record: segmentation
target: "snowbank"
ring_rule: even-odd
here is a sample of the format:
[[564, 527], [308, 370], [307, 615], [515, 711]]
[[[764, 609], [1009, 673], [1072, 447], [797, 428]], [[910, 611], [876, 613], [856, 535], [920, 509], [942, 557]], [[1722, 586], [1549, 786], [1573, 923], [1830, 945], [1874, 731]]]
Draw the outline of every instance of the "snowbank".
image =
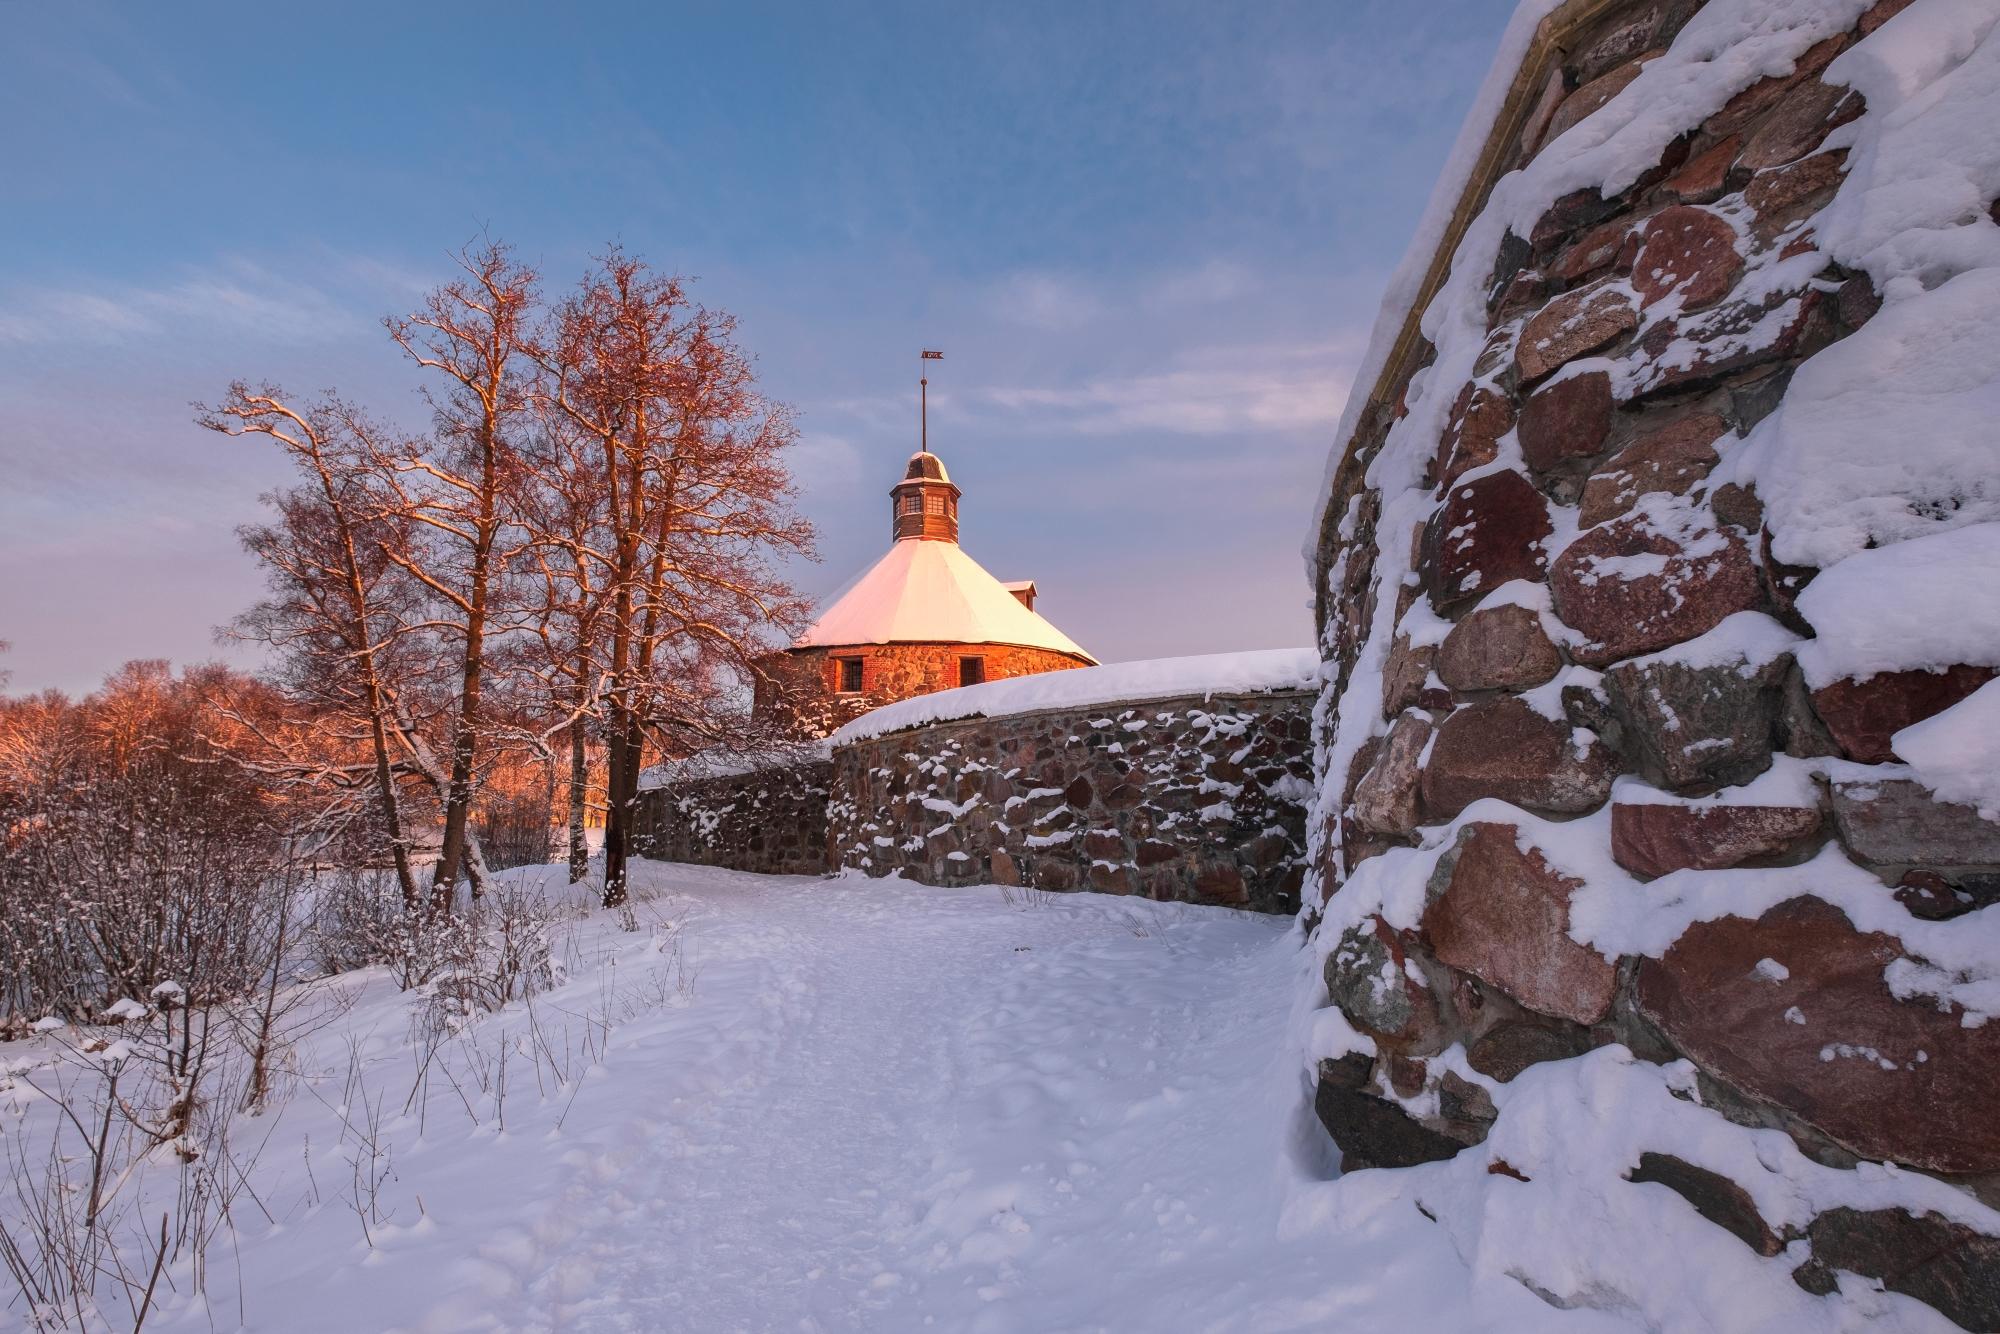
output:
[[[1799, 612], [1813, 627], [1817, 637], [1800, 648], [1797, 658], [1809, 685], [1817, 689], [1847, 677], [1866, 678], [1881, 672], [1960, 665], [2000, 666], [2000, 522], [1971, 525], [1858, 552], [1818, 575], [1796, 599]], [[2000, 474], [2000, 459], [1991, 459], [1987, 466]]]
[[1017, 677], [913, 697], [864, 714], [836, 732], [830, 741], [836, 746], [938, 722], [1193, 695], [1238, 694], [1311, 688], [1317, 682], [1320, 659], [1313, 649], [1295, 648], [1155, 659]]
[[[1987, 213], [2000, 181], [2000, 5], [1934, 0], [1911, 7], [1829, 65], [1826, 80], [1851, 85], [1866, 97], [1867, 114], [1829, 137], [1827, 149], [1849, 147], [1848, 173], [1834, 200], [1814, 218], [1818, 246], [1832, 259], [1868, 274], [1884, 302], [1874, 319], [1801, 365], [1777, 412], [1760, 424], [1734, 462], [1737, 480], [1754, 483], [1767, 511], [1776, 557], [1795, 564], [1840, 568], [1839, 599], [1849, 605], [1836, 636], [1814, 619], [1831, 648], [1814, 655], [1824, 679], [1827, 654], [1889, 648], [1892, 661], [1832, 675], [1989, 660], [2000, 648], [2000, 619], [1992, 615], [1996, 543], [1970, 534], [2000, 519], [2000, 463], [1996, 462], [1993, 422], [2000, 417], [2000, 224]], [[1909, 566], [1877, 549], [1953, 533], [1967, 541], [1913, 583]], [[1923, 643], [1951, 635], [1955, 646], [1927, 656], [1909, 647], [1898, 654], [1880, 632], [1855, 634], [1858, 612], [1899, 628], [1927, 619]], [[1946, 580], [1960, 554], [1978, 562]], [[1817, 598], [1821, 611], [1833, 611], [1830, 592]]]
[[1906, 758], [1919, 777], [1939, 798], [1975, 806], [1986, 819], [2000, 820], [2000, 681], [1993, 681], [1949, 709], [1897, 732], [1892, 741], [1897, 754]]

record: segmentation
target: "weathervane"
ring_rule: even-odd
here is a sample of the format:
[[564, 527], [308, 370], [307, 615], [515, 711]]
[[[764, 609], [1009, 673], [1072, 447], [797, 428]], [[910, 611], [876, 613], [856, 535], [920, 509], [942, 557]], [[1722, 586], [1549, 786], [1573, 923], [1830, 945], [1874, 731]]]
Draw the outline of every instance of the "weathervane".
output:
[[942, 360], [942, 351], [922, 350], [920, 358], [920, 452], [928, 453], [927, 436], [927, 368], [922, 363], [931, 360]]

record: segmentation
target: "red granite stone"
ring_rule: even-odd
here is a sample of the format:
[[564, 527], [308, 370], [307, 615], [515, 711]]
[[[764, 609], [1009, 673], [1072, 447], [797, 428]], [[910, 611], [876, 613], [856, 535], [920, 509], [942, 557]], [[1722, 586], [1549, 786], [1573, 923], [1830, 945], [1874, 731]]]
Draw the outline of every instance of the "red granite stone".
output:
[[1864, 37], [1871, 34], [1890, 19], [1909, 6], [1912, 0], [1877, 0], [1876, 4], [1863, 14], [1857, 24], [1857, 32]]
[[1707, 209], [1689, 205], [1673, 205], [1653, 217], [1645, 225], [1644, 240], [1633, 262], [1632, 283], [1645, 308], [1672, 294], [1679, 294], [1683, 309], [1697, 309], [1714, 304], [1729, 292], [1743, 269], [1743, 259], [1737, 251], [1737, 234], [1727, 219]]
[[1663, 194], [1683, 204], [1707, 203], [1721, 197], [1725, 190], [1727, 178], [1741, 146], [1741, 136], [1731, 134], [1694, 157], [1660, 187]]
[[1541, 544], [1553, 531], [1545, 499], [1521, 473], [1503, 470], [1452, 486], [1424, 530], [1418, 572], [1434, 606], [1441, 612], [1450, 612], [1515, 578], [1540, 579], [1547, 560]]
[[1732, 613], [1755, 608], [1763, 595], [1748, 549], [1732, 530], [1696, 526], [1681, 534], [1666, 531], [1643, 510], [1588, 530], [1562, 553], [1551, 570], [1550, 585], [1559, 618], [1583, 635], [1586, 642], [1572, 647], [1572, 657], [1586, 665], [1602, 667], [1632, 656], [1655, 651], [1703, 634]]
[[1516, 414], [1512, 400], [1503, 392], [1488, 385], [1469, 383], [1461, 389], [1440, 439], [1439, 453], [1441, 485], [1448, 486], [1466, 471], [1492, 462], [1497, 455], [1497, 441], [1514, 427]]
[[1659, 53], [1649, 52], [1616, 67], [1574, 91], [1556, 110], [1546, 135], [1546, 141], [1552, 141], [1608, 103], [1636, 79], [1645, 61]]
[[1638, 1004], [1680, 1051], [1722, 1082], [1791, 1113], [1858, 1154], [1928, 1171], [1976, 1173], [2000, 1171], [2000, 1118], [1993, 1115], [1994, 1090], [2000, 1075], [2000, 1023], [1966, 1028], [1959, 1008], [1922, 996], [1900, 1001], [1890, 990], [1884, 972], [1907, 952], [1891, 935], [1859, 932], [1839, 909], [1816, 898], [1790, 899], [1754, 920], [1734, 916], [1696, 923], [1659, 959], [1643, 962], [1637, 978]]
[[1419, 760], [1433, 730], [1428, 718], [1417, 713], [1406, 713], [1396, 720], [1372, 765], [1356, 787], [1353, 802], [1356, 824], [1369, 833], [1405, 836], [1416, 828], [1419, 818], [1418, 794]]
[[1995, 677], [1991, 667], [1958, 665], [1939, 671], [1915, 670], [1879, 673], [1865, 679], [1845, 678], [1812, 692], [1813, 708], [1848, 758], [1867, 763], [1886, 763], [1896, 759], [1890, 742], [1897, 731], [1949, 708]]
[[1518, 697], [1500, 697], [1457, 710], [1438, 727], [1420, 783], [1423, 812], [1428, 822], [1447, 820], [1480, 798], [1494, 797], [1528, 809], [1552, 813], [1580, 813], [1596, 808], [1608, 795], [1617, 766], [1609, 752], [1590, 732], [1579, 733], [1567, 722], [1547, 718]]
[[1509, 605], [1472, 611], [1454, 626], [1438, 650], [1435, 666], [1439, 678], [1453, 690], [1528, 689], [1551, 680], [1562, 668], [1561, 654], [1542, 628], [1540, 615], [1531, 608]]
[[1549, 470], [1565, 460], [1596, 454], [1602, 447], [1610, 429], [1613, 401], [1610, 378], [1605, 371], [1590, 371], [1558, 378], [1529, 396], [1521, 408], [1518, 436], [1526, 462], [1537, 470]]
[[1856, 118], [1865, 110], [1861, 96], [1847, 88], [1814, 79], [1789, 91], [1759, 126], [1748, 136], [1738, 163], [1756, 171], [1794, 161], [1818, 147], [1833, 129]]
[[[1683, 389], [1710, 383], [1746, 369], [1791, 358], [1817, 318], [1826, 300], [1818, 290], [1779, 292], [1758, 303], [1730, 302], [1710, 310], [1659, 320], [1640, 337], [1640, 348], [1654, 369], [1643, 386], [1642, 393]], [[1683, 339], [1695, 343], [1695, 355], [1668, 354]]]
[[1612, 806], [1612, 854], [1617, 863], [1636, 874], [1654, 877], [1685, 869], [1716, 870], [1792, 851], [1818, 832], [1823, 821], [1817, 808], [1776, 806], [1720, 806], [1701, 808], [1674, 805], [1617, 803]]
[[1706, 130], [1718, 135], [1727, 135], [1747, 130], [1778, 106], [1796, 86], [1817, 75], [1852, 42], [1848, 34], [1837, 34], [1818, 43], [1801, 56], [1790, 73], [1765, 78], [1737, 95], [1706, 123]]
[[1808, 156], [1790, 164], [1760, 172], [1745, 186], [1744, 199], [1756, 214], [1751, 233], [1767, 244], [1795, 222], [1820, 207], [1836, 191], [1845, 173], [1846, 149]]
[[1562, 254], [1550, 268], [1554, 276], [1567, 284], [1609, 267], [1618, 266], [1628, 269], [1639, 242], [1629, 218], [1617, 218], [1588, 230]]
[[1514, 355], [1523, 381], [1536, 380], [1577, 357], [1603, 346], [1637, 326], [1638, 316], [1629, 296], [1619, 287], [1600, 284], [1558, 296], [1525, 323]]
[[1720, 460], [1712, 444], [1727, 429], [1723, 419], [1713, 413], [1696, 413], [1634, 440], [1588, 478], [1581, 499], [1580, 523], [1587, 528], [1628, 512], [1640, 496], [1654, 492], [1684, 495], [1713, 469]]
[[1440, 860], [1433, 882], [1433, 897], [1419, 927], [1439, 962], [1472, 975], [1503, 992], [1530, 1010], [1587, 1025], [1599, 1021], [1608, 1012], [1617, 977], [1613, 964], [1596, 951], [1569, 938], [1569, 898], [1582, 884], [1555, 871], [1538, 850], [1522, 851], [1518, 828], [1508, 824], [1476, 823], [1463, 828], [1453, 849]]

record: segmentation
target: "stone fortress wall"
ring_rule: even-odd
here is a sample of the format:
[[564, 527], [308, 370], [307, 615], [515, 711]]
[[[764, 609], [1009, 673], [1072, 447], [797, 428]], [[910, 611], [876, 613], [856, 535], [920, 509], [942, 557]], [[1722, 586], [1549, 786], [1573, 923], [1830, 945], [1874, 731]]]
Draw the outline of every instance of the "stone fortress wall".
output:
[[814, 874], [846, 869], [940, 885], [988, 883], [1045, 891], [1089, 890], [1280, 912], [1296, 911], [1304, 872], [1306, 807], [1312, 795], [1310, 749], [1311, 653], [1264, 655], [1265, 675], [1248, 684], [1221, 674], [1214, 690], [1198, 689], [1184, 672], [1164, 687], [1132, 689], [1135, 698], [1115, 699], [1138, 663], [1066, 672], [1053, 688], [1046, 676], [924, 696], [847, 730], [809, 751], [743, 762], [728, 771], [656, 776], [642, 793], [639, 835], [643, 855], [771, 873]]
[[856, 741], [835, 749], [829, 844], [838, 865], [877, 875], [895, 873], [933, 885], [996, 884], [1057, 891], [1082, 889], [1278, 912], [1295, 912], [1304, 871], [1305, 806], [1310, 796], [1310, 691], [1295, 690], [1247, 695], [1192, 696], [941, 722]]
[[717, 866], [765, 874], [814, 875], [827, 870], [827, 804], [833, 767], [825, 753], [767, 757], [738, 771], [695, 776], [661, 777], [657, 785], [642, 788], [633, 839], [640, 854], [654, 859]]
[[[1701, 7], [1676, 0], [1570, 1], [1544, 19], [1371, 389], [1341, 444], [1314, 553], [1326, 678], [1309, 898], [1329, 1003], [1356, 1036], [1318, 1067], [1316, 1110], [1352, 1169], [1450, 1158], [1490, 1137], [1499, 1093], [1529, 1067], [1620, 1043], [1645, 1063], [1691, 1062], [1701, 1104], [1741, 1126], [1782, 1128], [1813, 1161], [1843, 1168], [1871, 1159], [1952, 1180], [1986, 1203], [2000, 1202], [2000, 1025], [1968, 1010], [1948, 979], [2000, 891], [2000, 825], [1918, 782], [1892, 738], [1956, 704], [1996, 674], [1985, 659], [1810, 679], [1800, 663], [1827, 650], [1834, 574], [1781, 560], [1756, 482], [1722, 465], [1786, 398], [1802, 363], [1862, 330], [1884, 305], [1869, 277], [1815, 250], [1815, 219], [1843, 184], [1849, 150], [1825, 142], [1866, 110], [1861, 93], [1820, 75], [1905, 6], [1885, 0], [1695, 122], [1669, 127], [1655, 163], [1613, 193], [1575, 187], [1484, 251], [1465, 245], [1498, 182], [1620, 95]], [[1645, 1155], [1629, 1180], [1662, 1183], [1765, 1257], [1787, 1251], [1799, 1285], [1823, 1293], [1847, 1269], [1928, 1302], [1970, 1328], [2000, 1328], [2000, 1238], [1919, 1208], [1831, 1209], [1781, 1225], [1759, 1215], [1754, 1182], [1662, 1151]], [[1417, 315], [1452, 301], [1453, 262], [1481, 264], [1483, 331]]]

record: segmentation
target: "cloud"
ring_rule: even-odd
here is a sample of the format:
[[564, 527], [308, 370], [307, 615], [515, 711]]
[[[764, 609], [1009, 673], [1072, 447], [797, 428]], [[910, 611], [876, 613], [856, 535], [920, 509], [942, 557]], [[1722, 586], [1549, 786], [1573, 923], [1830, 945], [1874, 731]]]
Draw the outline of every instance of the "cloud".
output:
[[1232, 304], [1257, 294], [1262, 283], [1248, 266], [1231, 258], [1214, 258], [1190, 267], [1152, 273], [1118, 284], [1038, 270], [1023, 270], [1005, 276], [992, 285], [985, 305], [1003, 321], [1044, 331], [1069, 331], [1135, 312], [1167, 313]]
[[815, 431], [803, 431], [787, 457], [793, 479], [805, 493], [812, 494], [830, 491], [846, 494], [863, 476], [862, 453], [855, 443], [846, 436]]
[[345, 303], [312, 284], [281, 277], [251, 261], [233, 258], [211, 267], [190, 270], [166, 283], [114, 291], [31, 289], [0, 308], [0, 342], [28, 345], [64, 343], [107, 343], [172, 334], [227, 332], [283, 343], [312, 342], [351, 335], [364, 323]]
[[1244, 345], [1206, 349], [1182, 355], [1175, 366], [1161, 371], [1093, 379], [1077, 385], [997, 387], [978, 391], [978, 398], [990, 406], [1031, 419], [1042, 428], [1087, 435], [1151, 432], [1198, 435], [1285, 431], [1334, 425], [1344, 404], [1357, 346], [1347, 339], [1301, 345]]
[[1254, 293], [1259, 286], [1259, 279], [1249, 268], [1233, 260], [1213, 259], [1194, 268], [1164, 274], [1150, 281], [1143, 291], [1141, 300], [1148, 306], [1166, 309], [1188, 306], [1215, 305], [1239, 300]]
[[993, 298], [995, 314], [1011, 322], [1042, 330], [1060, 330], [1077, 328], [1099, 317], [1105, 309], [1103, 301], [1087, 284], [1079, 280], [1040, 272], [1022, 272], [1008, 276], [997, 285]]

